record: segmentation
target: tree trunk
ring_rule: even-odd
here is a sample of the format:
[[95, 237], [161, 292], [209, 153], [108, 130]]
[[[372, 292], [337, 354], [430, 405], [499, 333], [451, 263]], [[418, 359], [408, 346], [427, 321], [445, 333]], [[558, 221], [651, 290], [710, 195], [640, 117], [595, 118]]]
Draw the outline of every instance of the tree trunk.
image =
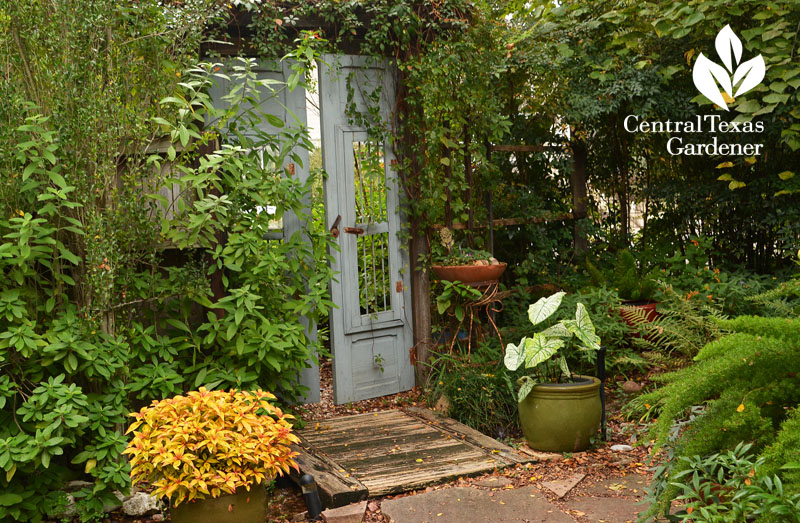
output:
[[621, 169], [621, 188], [619, 196], [620, 218], [620, 243], [623, 245], [628, 245], [630, 222], [630, 206], [629, 195], [628, 172], [627, 166], [623, 166]]
[[573, 158], [573, 168], [571, 172], [570, 178], [573, 202], [573, 241], [575, 254], [580, 258], [584, 257], [588, 249], [588, 243], [584, 227], [588, 209], [587, 184], [586, 170], [587, 160], [587, 151], [585, 143], [578, 139], [574, 139], [571, 143]]

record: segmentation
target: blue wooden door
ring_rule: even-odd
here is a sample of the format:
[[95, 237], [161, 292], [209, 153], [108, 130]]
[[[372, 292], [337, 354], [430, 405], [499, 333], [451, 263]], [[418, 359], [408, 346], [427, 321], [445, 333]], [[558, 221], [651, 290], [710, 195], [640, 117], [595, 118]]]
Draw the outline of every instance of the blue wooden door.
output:
[[358, 56], [327, 55], [322, 57], [319, 75], [323, 165], [328, 175], [325, 185], [326, 217], [328, 228], [336, 227], [338, 249], [333, 251], [334, 269], [339, 274], [331, 286], [332, 298], [337, 307], [330, 312], [334, 378], [334, 399], [337, 404], [410, 390], [414, 384], [414, 374], [410, 359], [412, 342], [409, 276], [407, 253], [400, 240], [401, 216], [399, 201], [399, 182], [393, 168], [394, 155], [390, 144], [378, 133], [368, 131], [388, 124], [394, 100], [394, 87], [391, 72], [385, 63]]
[[[281, 88], [292, 73], [291, 64], [286, 62], [264, 62], [258, 64], [253, 70], [258, 80], [275, 81], [271, 88], [265, 86], [259, 93], [259, 106], [262, 111], [283, 120], [283, 127], [277, 128], [264, 119], [259, 124], [260, 130], [268, 133], [275, 134], [307, 125], [306, 100], [306, 91], [299, 86], [292, 90]], [[308, 215], [300, 216], [292, 212], [285, 213], [279, 227], [266, 238], [269, 241], [280, 241], [284, 238], [289, 238], [299, 231], [306, 230]], [[307, 363], [308, 367], [301, 370], [297, 378], [300, 383], [308, 388], [308, 392], [303, 401], [308, 403], [320, 401], [320, 389], [319, 368], [312, 357]], [[288, 158], [284, 169], [304, 183], [309, 177], [309, 151], [299, 146], [294, 152], [300, 157], [302, 164], [288, 164], [293, 161]], [[218, 79], [216, 85], [209, 90], [209, 95], [217, 107], [225, 105], [224, 97], [235, 87], [226, 79]], [[317, 340], [317, 327], [315, 323], [303, 317], [309, 339]], [[225, 64], [228, 69], [242, 64], [236, 60]], [[310, 198], [306, 197], [306, 205], [310, 208]]]

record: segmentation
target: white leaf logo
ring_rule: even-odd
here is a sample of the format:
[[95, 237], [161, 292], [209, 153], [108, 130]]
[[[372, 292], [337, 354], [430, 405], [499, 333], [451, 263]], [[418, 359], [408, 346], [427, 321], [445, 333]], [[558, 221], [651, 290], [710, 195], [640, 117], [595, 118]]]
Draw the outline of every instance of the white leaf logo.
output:
[[693, 69], [693, 80], [698, 91], [719, 107], [728, 110], [726, 99], [721, 92], [725, 92], [730, 100], [749, 91], [758, 85], [763, 79], [765, 75], [765, 63], [761, 54], [741, 64], [741, 59], [743, 47], [741, 41], [727, 24], [718, 34], [715, 41], [715, 46], [717, 53], [725, 66], [725, 68], [710, 60], [700, 53]]

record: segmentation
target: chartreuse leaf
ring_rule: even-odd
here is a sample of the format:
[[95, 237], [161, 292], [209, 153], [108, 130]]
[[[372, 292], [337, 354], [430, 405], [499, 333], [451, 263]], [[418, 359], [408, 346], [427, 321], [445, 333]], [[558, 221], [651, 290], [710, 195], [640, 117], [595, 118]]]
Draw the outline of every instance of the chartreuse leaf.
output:
[[528, 376], [524, 376], [522, 379], [522, 383], [519, 390], [518, 395], [518, 402], [524, 401], [525, 399], [532, 390], [536, 383], [532, 378]]
[[558, 292], [548, 297], [544, 297], [540, 299], [535, 303], [530, 305], [528, 311], [528, 316], [530, 321], [533, 325], [537, 325], [552, 315], [559, 306], [566, 292]]
[[517, 370], [524, 360], [524, 348], [527, 338], [522, 338], [518, 346], [511, 343], [508, 344], [505, 352], [504, 363], [507, 368], [512, 371]]
[[549, 338], [541, 333], [536, 333], [533, 337], [525, 339], [525, 368], [534, 368], [554, 355], [560, 348], [564, 346], [564, 340], [557, 338]]
[[557, 361], [560, 369], [561, 369], [562, 373], [565, 377], [569, 377], [571, 376], [571, 372], [568, 366], [565, 356], [562, 354], [558, 357]]

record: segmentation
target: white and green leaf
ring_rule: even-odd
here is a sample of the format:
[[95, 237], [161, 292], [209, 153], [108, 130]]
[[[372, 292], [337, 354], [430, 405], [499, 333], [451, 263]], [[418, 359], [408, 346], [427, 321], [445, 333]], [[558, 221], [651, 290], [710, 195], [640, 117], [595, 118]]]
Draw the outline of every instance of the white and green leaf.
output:
[[587, 349], [594, 350], [599, 350], [601, 341], [599, 337], [596, 333], [595, 328], [584, 305], [578, 302], [576, 313], [576, 317], [574, 321], [567, 320], [563, 322], [566, 328], [571, 332], [584, 344]]
[[518, 346], [511, 343], [508, 344], [505, 352], [504, 363], [507, 369], [514, 371], [518, 369], [525, 359], [524, 353], [524, 349], [527, 338], [522, 338]]
[[564, 292], [557, 292], [551, 296], [541, 298], [535, 303], [530, 305], [528, 309], [528, 316], [530, 321], [533, 325], [537, 325], [551, 316], [560, 305], [563, 298], [566, 293]]
[[555, 324], [540, 333], [544, 335], [550, 337], [569, 338], [572, 336], [572, 332], [562, 323], [564, 322], [560, 322]]
[[537, 333], [531, 338], [526, 338], [524, 350], [525, 362], [525, 367], [530, 369], [535, 367], [547, 360], [557, 353], [560, 348], [564, 346], [564, 341], [558, 338], [549, 338], [541, 333]]

